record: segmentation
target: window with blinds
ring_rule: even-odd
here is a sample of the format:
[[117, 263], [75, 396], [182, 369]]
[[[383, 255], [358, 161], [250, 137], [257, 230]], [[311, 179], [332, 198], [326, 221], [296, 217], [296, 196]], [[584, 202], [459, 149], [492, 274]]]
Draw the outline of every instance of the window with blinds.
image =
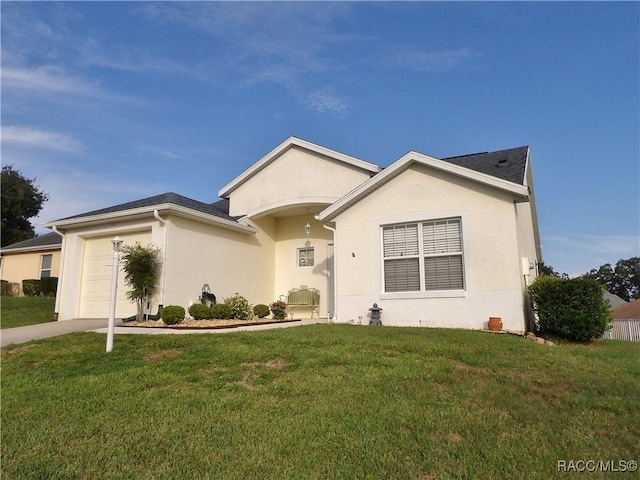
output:
[[425, 222], [383, 227], [383, 245], [384, 279], [385, 292], [401, 292], [464, 289], [464, 277], [461, 224], [460, 218], [452, 218]]

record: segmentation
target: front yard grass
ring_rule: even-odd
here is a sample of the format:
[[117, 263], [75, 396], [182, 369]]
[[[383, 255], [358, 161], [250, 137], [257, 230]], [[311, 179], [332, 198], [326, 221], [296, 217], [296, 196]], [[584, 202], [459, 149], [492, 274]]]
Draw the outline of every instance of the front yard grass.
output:
[[[116, 335], [113, 353], [104, 354], [105, 336], [97, 333], [79, 333], [2, 348], [2, 478], [213, 479], [521, 479], [576, 478], [581, 475], [557, 472], [558, 461], [597, 460], [639, 460], [640, 343], [602, 340], [589, 345], [542, 346], [518, 337], [459, 330], [317, 325], [296, 328], [214, 335]], [[610, 478], [611, 472], [592, 472], [588, 478]]]
[[31, 325], [53, 321], [54, 315], [55, 301], [55, 297], [16, 297], [2, 296], [0, 299], [0, 329], [10, 328]]

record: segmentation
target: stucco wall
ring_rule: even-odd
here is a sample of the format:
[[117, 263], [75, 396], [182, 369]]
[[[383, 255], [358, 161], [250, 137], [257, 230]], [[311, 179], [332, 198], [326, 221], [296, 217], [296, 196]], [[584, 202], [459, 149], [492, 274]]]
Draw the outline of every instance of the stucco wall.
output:
[[27, 279], [40, 279], [42, 260], [43, 255], [52, 255], [51, 277], [59, 277], [60, 257], [60, 250], [40, 250], [40, 251], [9, 253], [4, 253], [2, 262], [2, 280], [21, 284], [22, 280]]
[[[333, 242], [332, 232], [324, 228], [321, 223], [312, 218], [304, 216], [297, 216], [277, 219], [275, 274], [276, 295], [286, 295], [289, 290], [305, 285], [316, 288], [320, 291], [320, 299], [319, 316], [326, 316], [327, 312], [328, 288], [329, 276], [328, 245]], [[299, 267], [297, 261], [297, 248], [307, 248], [314, 247], [314, 267]], [[311, 232], [308, 240], [304, 233], [304, 227], [308, 220], [311, 227]], [[307, 317], [310, 313], [309, 309], [296, 309], [294, 312]]]
[[[524, 329], [521, 270], [514, 203], [509, 195], [492, 188], [442, 172], [414, 165], [341, 214], [336, 219], [337, 282], [338, 322], [368, 322], [368, 310], [374, 302], [383, 308], [382, 320], [385, 325], [402, 325], [477, 328], [484, 328], [490, 316], [502, 317], [505, 329]], [[462, 223], [466, 290], [462, 293], [445, 291], [404, 294], [388, 294], [383, 292], [381, 238], [381, 225], [442, 218], [461, 217]]]
[[208, 284], [220, 302], [238, 292], [252, 304], [262, 303], [267, 304], [274, 300], [274, 268], [275, 250], [274, 246], [275, 222], [268, 218], [258, 220], [253, 224], [261, 230], [256, 235], [239, 233], [175, 216], [166, 218], [168, 227], [165, 290], [164, 304], [181, 305], [187, 310], [191, 303], [196, 303], [202, 290], [203, 284]]
[[344, 163], [320, 155], [298, 147], [292, 147], [232, 192], [230, 196], [230, 216], [251, 215], [253, 211], [303, 203], [331, 203], [365, 181], [370, 177], [370, 173]]

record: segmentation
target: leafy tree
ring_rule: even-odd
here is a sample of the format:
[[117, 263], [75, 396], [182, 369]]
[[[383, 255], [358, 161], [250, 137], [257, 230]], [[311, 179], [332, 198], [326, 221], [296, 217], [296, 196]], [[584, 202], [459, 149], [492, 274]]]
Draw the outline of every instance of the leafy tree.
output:
[[538, 263], [538, 269], [540, 274], [543, 275], [552, 276], [561, 278], [566, 279], [568, 279], [568, 275], [565, 273], [560, 273], [555, 271], [554, 269], [551, 265], [547, 265], [543, 262]]
[[20, 171], [15, 169], [12, 165], [4, 165], [1, 172], [1, 233], [1, 245], [4, 246], [35, 237], [34, 229], [28, 219], [38, 215], [48, 198], [48, 194], [39, 189], [34, 183], [35, 179], [25, 178]]
[[610, 292], [628, 301], [640, 298], [640, 257], [631, 257], [633, 258], [619, 260], [614, 267], [608, 263], [602, 266], [597, 269], [593, 269], [584, 276], [595, 280], [606, 288]]
[[137, 308], [137, 321], [142, 321], [144, 318], [144, 308], [147, 301], [155, 292], [159, 281], [160, 271], [161, 267], [160, 262], [160, 250], [153, 245], [143, 246], [138, 241], [133, 245], [126, 245], [122, 247], [122, 259], [123, 269], [125, 273], [125, 283], [132, 288], [127, 294], [128, 299], [136, 302]]

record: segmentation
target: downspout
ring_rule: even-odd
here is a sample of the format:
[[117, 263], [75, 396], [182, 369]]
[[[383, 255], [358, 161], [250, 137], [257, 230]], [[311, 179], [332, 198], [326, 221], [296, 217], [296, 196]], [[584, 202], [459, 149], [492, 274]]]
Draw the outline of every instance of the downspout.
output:
[[166, 276], [167, 256], [168, 228], [165, 220], [161, 218], [157, 209], [154, 209], [154, 216], [160, 223], [164, 229], [164, 233], [163, 260], [162, 270], [161, 291], [160, 300], [159, 304], [165, 305], [165, 292]]
[[333, 234], [333, 242], [334, 246], [333, 257], [333, 276], [332, 280], [333, 284], [333, 303], [334, 309], [332, 322], [337, 324], [338, 318], [338, 313], [337, 290], [337, 255], [338, 251], [337, 248], [336, 229], [326, 224], [322, 223], [322, 225], [325, 229], [330, 230]]
[[59, 231], [54, 224], [52, 227], [53, 232], [60, 236], [62, 238], [61, 251], [60, 264], [60, 268], [58, 276], [58, 282], [57, 287], [55, 304], [54, 311], [54, 321], [58, 321], [59, 315], [59, 311], [62, 295], [61, 296], [63, 281], [63, 273], [65, 262], [65, 253], [66, 249], [65, 234]]

